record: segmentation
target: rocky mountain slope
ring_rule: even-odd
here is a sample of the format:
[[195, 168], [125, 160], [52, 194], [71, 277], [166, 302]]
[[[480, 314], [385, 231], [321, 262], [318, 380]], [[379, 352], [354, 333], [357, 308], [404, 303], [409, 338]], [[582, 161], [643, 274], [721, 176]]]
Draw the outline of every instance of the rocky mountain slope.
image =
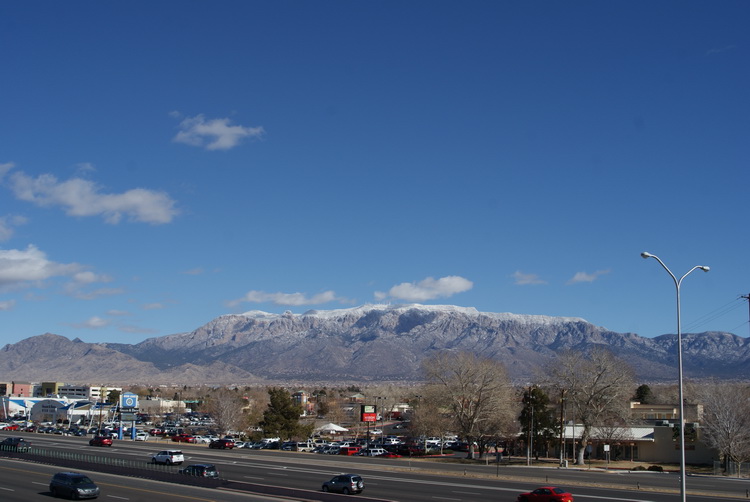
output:
[[[479, 312], [472, 308], [448, 306], [396, 305], [369, 305], [349, 309], [277, 314], [254, 311], [243, 314], [222, 316], [191, 332], [148, 339], [138, 344], [89, 344], [50, 334], [30, 338], [0, 349], [0, 374], [4, 380], [50, 380], [143, 383], [261, 383], [265, 381], [323, 382], [416, 381], [420, 379], [420, 364], [423, 359], [439, 351], [469, 351], [503, 361], [514, 380], [521, 382], [531, 379], [537, 370], [553, 364], [555, 355], [563, 350], [586, 350], [594, 346], [604, 346], [630, 363], [641, 381], [676, 380], [676, 335], [646, 338], [630, 333], [616, 333], [593, 325], [581, 319]], [[750, 340], [726, 333], [683, 334], [685, 377], [747, 378], [750, 374]]]

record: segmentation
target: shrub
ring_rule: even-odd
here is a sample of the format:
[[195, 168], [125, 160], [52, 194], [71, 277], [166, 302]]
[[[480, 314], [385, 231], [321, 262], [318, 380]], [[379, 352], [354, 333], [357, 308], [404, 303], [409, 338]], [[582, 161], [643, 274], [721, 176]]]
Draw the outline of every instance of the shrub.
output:
[[647, 471], [663, 472], [663, 467], [658, 465], [652, 465], [648, 467]]

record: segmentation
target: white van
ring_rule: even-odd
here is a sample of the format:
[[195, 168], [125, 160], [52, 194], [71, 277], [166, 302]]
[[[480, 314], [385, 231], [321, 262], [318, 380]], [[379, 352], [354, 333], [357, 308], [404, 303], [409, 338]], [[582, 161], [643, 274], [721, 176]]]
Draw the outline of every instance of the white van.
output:
[[384, 454], [388, 452], [385, 449], [381, 448], [368, 448], [363, 450], [359, 454], [359, 455], [366, 456], [379, 456]]

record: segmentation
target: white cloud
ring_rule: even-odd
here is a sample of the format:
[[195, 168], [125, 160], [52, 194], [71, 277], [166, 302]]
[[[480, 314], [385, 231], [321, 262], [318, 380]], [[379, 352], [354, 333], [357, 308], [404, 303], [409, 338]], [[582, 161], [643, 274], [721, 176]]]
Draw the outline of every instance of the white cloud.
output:
[[534, 285], [547, 284], [547, 281], [541, 280], [537, 274], [525, 274], [519, 270], [513, 273], [511, 277], [514, 279], [516, 285]]
[[242, 298], [228, 302], [228, 306], [235, 306], [241, 303], [272, 303], [276, 305], [292, 306], [313, 305], [322, 304], [334, 301], [345, 302], [345, 299], [337, 298], [334, 291], [327, 291], [308, 297], [302, 293], [283, 293], [279, 292], [275, 293], [270, 293], [253, 290], [244, 295]]
[[98, 329], [106, 327], [110, 325], [110, 321], [95, 316], [81, 323], [77, 323], [70, 325], [75, 328], [92, 329]]
[[[261, 138], [265, 132], [263, 127], [245, 127], [238, 125], [230, 125], [230, 119], [226, 118], [212, 119], [207, 120], [202, 113], [193, 117], [184, 118], [180, 123], [180, 132], [173, 138], [174, 142], [187, 144], [193, 146], [204, 147], [208, 150], [227, 150], [235, 147], [245, 138]], [[176, 116], [175, 111], [169, 115]]]
[[16, 301], [14, 300], [7, 300], [9, 301], [4, 301], [0, 302], [0, 311], [7, 311], [11, 310], [15, 307]]
[[418, 282], [407, 283], [403, 283], [393, 286], [387, 293], [379, 292], [375, 292], [376, 299], [382, 300], [388, 297], [396, 299], [414, 302], [418, 302], [449, 297], [455, 294], [470, 290], [473, 286], [472, 282], [460, 276], [448, 276], [437, 279], [430, 277], [424, 279]]
[[21, 172], [15, 172], [10, 177], [10, 187], [18, 199], [33, 203], [41, 207], [62, 206], [69, 216], [103, 216], [107, 223], [117, 224], [125, 214], [133, 221], [161, 224], [170, 222], [179, 213], [175, 208], [175, 201], [165, 193], [141, 188], [132, 189], [122, 193], [101, 193], [101, 187], [90, 181], [78, 178], [60, 182], [54, 175], [46, 174], [33, 178]]
[[56, 263], [48, 260], [45, 254], [33, 245], [29, 245], [25, 250], [10, 249], [6, 250], [0, 250], [0, 287], [20, 285], [24, 283], [46, 280], [53, 277], [66, 276], [73, 276], [81, 272], [84, 268], [78, 264], [66, 264]]
[[601, 270], [593, 273], [578, 272], [565, 284], [572, 284], [584, 282], [593, 282], [598, 279], [601, 275], [605, 275], [609, 273], [609, 270]]

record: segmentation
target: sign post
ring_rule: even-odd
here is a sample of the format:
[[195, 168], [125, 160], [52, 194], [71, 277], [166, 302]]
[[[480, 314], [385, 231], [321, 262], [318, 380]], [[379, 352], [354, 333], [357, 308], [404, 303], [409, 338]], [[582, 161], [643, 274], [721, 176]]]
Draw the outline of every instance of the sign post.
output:
[[119, 438], [123, 439], [123, 422], [128, 421], [131, 423], [130, 432], [131, 439], [135, 441], [136, 433], [135, 423], [138, 406], [138, 395], [133, 393], [122, 393], [120, 400], [120, 423]]

